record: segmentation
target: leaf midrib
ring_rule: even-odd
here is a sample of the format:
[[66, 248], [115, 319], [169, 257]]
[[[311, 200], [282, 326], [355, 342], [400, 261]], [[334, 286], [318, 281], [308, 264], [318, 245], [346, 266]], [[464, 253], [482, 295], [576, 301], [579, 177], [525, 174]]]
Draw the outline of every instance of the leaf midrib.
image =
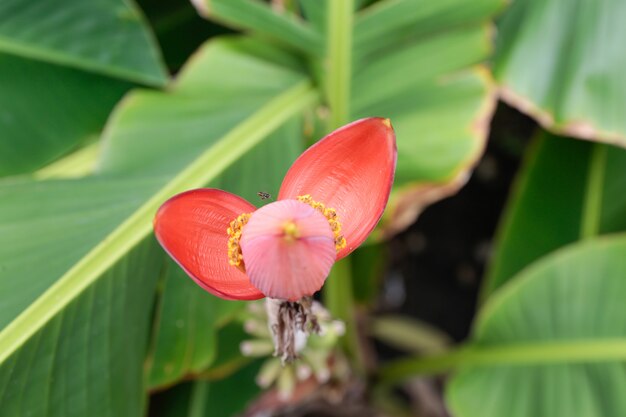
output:
[[604, 338], [600, 339], [586, 339], [563, 341], [539, 342], [529, 342], [504, 345], [487, 346], [469, 345], [446, 353], [418, 358], [403, 359], [391, 363], [382, 368], [381, 379], [389, 384], [419, 374], [438, 374], [460, 366], [469, 367], [504, 365], [528, 365], [566, 363], [582, 363], [597, 362], [626, 361], [626, 338]]
[[2, 363], [59, 312], [68, 305], [83, 291], [148, 235], [152, 229], [152, 218], [159, 206], [170, 196], [188, 189], [200, 187], [216, 177], [226, 168], [291, 117], [318, 100], [318, 95], [309, 81], [305, 80], [275, 98], [226, 134], [215, 144], [158, 191], [76, 264], [0, 333], [0, 363]]
[[94, 61], [92, 62], [80, 57], [74, 57], [65, 53], [60, 53], [46, 48], [42, 48], [32, 45], [17, 43], [13, 40], [0, 36], [0, 52], [27, 59], [38, 61], [43, 63], [59, 65], [100, 75], [114, 78], [154, 87], [163, 87], [167, 80], [167, 76], [162, 68], [160, 74], [152, 74], [145, 72], [144, 73], [121, 67], [107, 66]]

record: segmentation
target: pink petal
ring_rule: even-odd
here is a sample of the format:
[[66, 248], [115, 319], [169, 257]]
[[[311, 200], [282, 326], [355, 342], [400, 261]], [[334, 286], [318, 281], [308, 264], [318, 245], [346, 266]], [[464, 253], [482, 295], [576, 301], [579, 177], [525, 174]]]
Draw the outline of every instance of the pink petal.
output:
[[[306, 204], [293, 200], [284, 200], [269, 204], [254, 212], [242, 232], [241, 245], [246, 271], [253, 285], [258, 288], [268, 297], [294, 301], [313, 294], [321, 288], [336, 258], [334, 235], [326, 218], [320, 213]], [[290, 238], [285, 233], [285, 225], [292, 221], [298, 231], [298, 238]]]
[[253, 212], [255, 207], [240, 197], [217, 189], [196, 189], [179, 194], [166, 201], [159, 209], [154, 220], [154, 228], [157, 239], [170, 256], [184, 269], [186, 273], [208, 292], [225, 299], [250, 300], [264, 298], [263, 294], [251, 284], [245, 273], [228, 263], [228, 238], [227, 229], [231, 221], [241, 214]]
[[378, 118], [367, 118], [352, 123], [329, 134], [302, 154], [291, 167], [282, 183], [278, 199], [292, 199], [309, 193], [313, 199], [335, 209], [342, 227], [342, 231], [348, 245], [338, 253], [338, 260], [354, 250], [363, 242], [379, 221], [388, 200], [394, 176], [397, 152], [394, 132], [388, 119]]

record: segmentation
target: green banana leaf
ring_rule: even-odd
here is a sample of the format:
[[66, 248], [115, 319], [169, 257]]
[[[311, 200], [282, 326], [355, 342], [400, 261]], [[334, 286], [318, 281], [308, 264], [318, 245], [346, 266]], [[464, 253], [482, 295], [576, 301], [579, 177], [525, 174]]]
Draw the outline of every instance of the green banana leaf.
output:
[[621, 0], [599, 1], [573, 0], [519, 0], [513, 2], [500, 21], [497, 42], [497, 51], [494, 64], [494, 73], [501, 87], [503, 99], [520, 110], [532, 116], [548, 130], [571, 136], [626, 146], [626, 121], [622, 115], [626, 104], [626, 86], [623, 75], [626, 62], [622, 41], [626, 35], [626, 28], [623, 23], [626, 13], [626, 4]]
[[[24, 241], [23, 245], [46, 246], [50, 252], [20, 250], [14, 259], [2, 256], [3, 263], [10, 259], [13, 268], [0, 268], [0, 286], [20, 286], [22, 294], [2, 318], [6, 325], [0, 334], [0, 394], [6, 415], [42, 414], [65, 416], [141, 415], [146, 391], [143, 365], [151, 324], [149, 319], [157, 281], [164, 260], [163, 253], [150, 237], [152, 218], [160, 203], [177, 192], [206, 184], [223, 173], [228, 166], [313, 102], [317, 97], [304, 77], [262, 60], [258, 62], [232, 45], [232, 40], [208, 44], [199, 54], [179, 80], [180, 89], [166, 92], [138, 92], [124, 101], [111, 120], [99, 177], [73, 180], [33, 182], [28, 186], [51, 197], [44, 201], [34, 192], [21, 200], [14, 198], [4, 199], [3, 208], [13, 215], [4, 226], [0, 252], [12, 253], [15, 242]], [[254, 92], [245, 82], [237, 83], [235, 65], [230, 66], [234, 78], [231, 84], [211, 78], [205, 69], [221, 59], [232, 64], [239, 62], [245, 67], [256, 63], [267, 69], [265, 76], [274, 76], [274, 84], [257, 79], [260, 86], [247, 105], [228, 110], [236, 114], [212, 131], [204, 126], [211, 125], [210, 101], [220, 101], [222, 106], [212, 106], [220, 112], [227, 100]], [[123, 171], [128, 149], [119, 157], [115, 138], [126, 133], [131, 137], [148, 139], [151, 145], [137, 148], [131, 159], [146, 166], [146, 175]], [[160, 167], [148, 170], [150, 158], [158, 158], [155, 153], [142, 151], [158, 149], [157, 143], [170, 141], [170, 147], [161, 147]], [[175, 145], [183, 135], [185, 140], [198, 143], [195, 154]], [[177, 112], [172, 112], [169, 101], [158, 99], [176, 95]], [[89, 187], [92, 181], [100, 181], [112, 190]], [[158, 117], [142, 121], [142, 115], [161, 111]], [[26, 211], [23, 206], [34, 201], [42, 202]], [[135, 101], [148, 96], [147, 104], [142, 106]], [[65, 237], [68, 231], [79, 237], [72, 240]], [[50, 260], [57, 264], [56, 268], [45, 269]], [[153, 130], [155, 120], [163, 124], [159, 130]], [[121, 182], [128, 184], [126, 189], [115, 187]], [[12, 271], [24, 271], [17, 277]]]
[[157, 48], [138, 8], [132, 2], [121, 0], [100, 0], [87, 2], [79, 0], [53, 0], [34, 2], [15, 0], [4, 0], [0, 6], [0, 76], [2, 93], [0, 97], [0, 176], [27, 173], [54, 160], [75, 147], [89, 136], [99, 132], [113, 106], [134, 83], [162, 86], [166, 83], [167, 75]]
[[164, 394], [160, 401], [164, 404], [159, 406], [159, 415], [166, 417], [232, 417], [241, 414], [249, 404], [259, 393], [260, 389], [255, 382], [255, 376], [260, 366], [256, 363], [247, 366], [236, 373], [232, 377], [219, 381], [196, 381], [182, 384]]
[[494, 294], [485, 305], [477, 321], [473, 337], [474, 355], [466, 355], [459, 372], [452, 379], [447, 388], [447, 401], [454, 415], [459, 417], [534, 416], [539, 417], [582, 416], [593, 417], [625, 415], [626, 399], [623, 394], [626, 387], [626, 306], [622, 300], [626, 289], [626, 235], [619, 234], [589, 240], [569, 246], [543, 258], [524, 270]]
[[483, 295], [486, 296], [504, 283], [527, 265], [544, 255], [565, 245], [584, 238], [588, 227], [593, 227], [595, 233], [605, 234], [626, 230], [626, 195], [623, 191], [626, 183], [626, 151], [617, 147], [567, 139], [542, 132], [528, 149], [523, 168], [516, 180], [514, 191], [507, 204], [506, 213], [500, 226], [494, 256], [490, 263], [483, 286]]

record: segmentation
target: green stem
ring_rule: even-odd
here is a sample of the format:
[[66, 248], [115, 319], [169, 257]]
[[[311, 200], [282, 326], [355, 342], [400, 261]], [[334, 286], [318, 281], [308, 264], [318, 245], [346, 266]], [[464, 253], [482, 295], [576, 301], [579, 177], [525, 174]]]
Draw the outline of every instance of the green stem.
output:
[[358, 330], [353, 300], [352, 281], [352, 271], [350, 258], [345, 258], [335, 264], [323, 288], [324, 301], [327, 307], [332, 313], [334, 317], [341, 320], [345, 323], [346, 333], [342, 341], [344, 349], [352, 360], [353, 366], [357, 372], [364, 373], [364, 367], [362, 353], [360, 349]]
[[328, 4], [327, 65], [326, 90], [327, 100], [330, 107], [329, 130], [333, 130], [348, 123], [350, 115], [349, 105], [350, 101], [352, 46], [352, 37], [354, 4], [353, 0], [332, 0]]
[[439, 374], [461, 366], [465, 367], [473, 366], [517, 365], [586, 362], [626, 361], [626, 338], [616, 339], [588, 340], [526, 343], [507, 346], [479, 347], [475, 346], [464, 346], [446, 353], [430, 356], [397, 360], [383, 367], [380, 372], [381, 382], [385, 384], [393, 384], [419, 374]]
[[[326, 70], [326, 98], [331, 111], [328, 122], [328, 130], [332, 131], [348, 123], [350, 116], [350, 83], [352, 79], [352, 24], [354, 12], [354, 0], [333, 0], [328, 3], [328, 29], [326, 49], [327, 53]], [[346, 335], [343, 339], [343, 345], [344, 349], [352, 361], [352, 367], [359, 373], [364, 374], [365, 368], [359, 344], [357, 323], [355, 318], [354, 299], [352, 292], [352, 271], [349, 259], [345, 259], [335, 265], [324, 287], [324, 301], [333, 316], [343, 321], [346, 326]]]
[[[354, 0], [332, 0], [328, 4], [327, 39], [326, 96], [330, 111], [328, 130], [331, 131], [348, 123], [350, 115], [350, 97]], [[346, 326], [346, 335], [343, 341], [345, 350], [352, 360], [354, 369], [358, 372], [364, 372], [364, 366], [359, 344], [352, 289], [352, 276], [350, 263], [347, 258], [336, 264], [324, 287], [324, 300], [333, 316], [343, 320]]]
[[206, 415], [207, 397], [208, 391], [210, 388], [208, 382], [199, 380], [193, 383], [191, 389], [191, 393], [188, 412], [187, 417], [201, 417]]
[[604, 178], [608, 146], [600, 143], [594, 143], [589, 168], [582, 213], [581, 228], [580, 235], [581, 239], [587, 239], [596, 236], [599, 232], [602, 203]]

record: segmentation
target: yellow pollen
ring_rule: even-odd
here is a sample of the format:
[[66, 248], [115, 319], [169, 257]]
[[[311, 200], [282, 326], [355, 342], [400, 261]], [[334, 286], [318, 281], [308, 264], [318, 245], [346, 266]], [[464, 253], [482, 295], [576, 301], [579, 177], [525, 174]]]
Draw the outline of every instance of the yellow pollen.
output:
[[300, 236], [300, 232], [295, 222], [291, 220], [290, 220], [285, 223], [283, 228], [284, 238], [288, 241], [292, 241], [297, 240]]
[[382, 121], [383, 125], [384, 125], [389, 128], [393, 127], [391, 126], [391, 122], [389, 118], [387, 118]]
[[229, 235], [228, 244], [228, 256], [229, 264], [236, 267], [245, 272], [245, 266], [243, 262], [243, 258], [240, 244], [240, 240], [243, 228], [250, 218], [251, 214], [249, 213], [243, 213], [234, 220], [230, 222], [230, 227], [227, 228], [227, 234]]
[[338, 220], [336, 210], [332, 208], [328, 208], [322, 203], [313, 200], [311, 196], [307, 194], [307, 195], [298, 196], [297, 200], [309, 205], [316, 210], [325, 216], [334, 234], [335, 246], [337, 252], [346, 247], [347, 243], [344, 237], [341, 233], [341, 224]]

